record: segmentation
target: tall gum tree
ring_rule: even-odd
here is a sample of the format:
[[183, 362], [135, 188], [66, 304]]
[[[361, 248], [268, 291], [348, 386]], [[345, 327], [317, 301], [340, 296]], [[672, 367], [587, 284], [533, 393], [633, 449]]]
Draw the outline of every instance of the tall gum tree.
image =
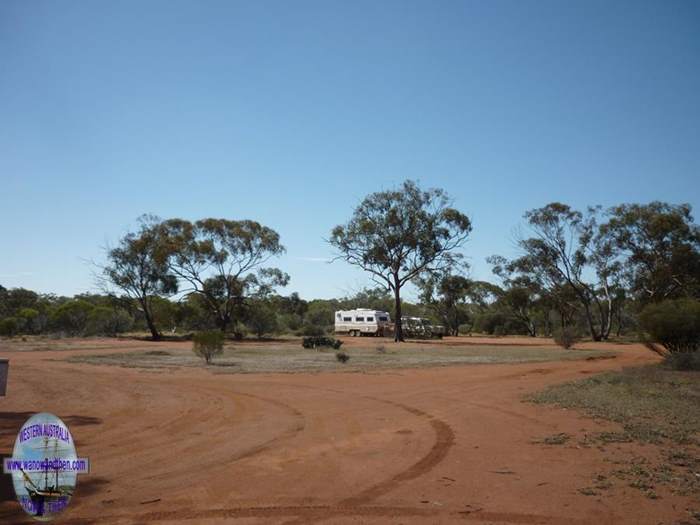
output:
[[250, 297], [264, 297], [280, 286], [286, 286], [290, 276], [276, 268], [263, 267], [273, 257], [281, 255], [285, 250], [276, 231], [251, 220], [232, 220], [208, 218], [193, 223], [180, 219], [171, 219], [162, 223], [161, 230], [169, 270], [188, 287], [182, 291], [200, 296], [222, 331], [226, 331], [236, 317], [236, 312], [245, 306], [246, 299]]
[[[610, 281], [617, 268], [612, 254], [604, 251], [604, 247], [610, 247], [599, 235], [599, 229], [596, 218], [599, 207], [590, 208], [586, 214], [573, 209], [565, 204], [554, 202], [543, 207], [527, 211], [524, 216], [534, 237], [519, 239], [518, 244], [524, 255], [507, 264], [509, 273], [516, 272], [554, 294], [568, 288], [582, 308], [592, 340], [608, 339], [611, 324], [612, 306]], [[588, 279], [589, 273], [596, 277], [595, 281]]]
[[110, 294], [115, 287], [138, 304], [153, 340], [159, 340], [162, 336], [154, 318], [154, 297], [168, 297], [178, 291], [177, 279], [170, 271], [163, 255], [159, 228], [161, 224], [156, 216], [144, 215], [139, 218], [139, 231], [128, 233], [121, 239], [116, 247], [107, 250], [107, 263], [102, 267], [98, 280], [105, 291]]
[[336, 226], [332, 231], [329, 241], [339, 252], [337, 259], [341, 259], [370, 273], [373, 281], [394, 293], [395, 342], [403, 341], [401, 318], [401, 288], [407, 283], [423, 274], [443, 271], [458, 263], [463, 256], [456, 252], [467, 239], [472, 227], [469, 217], [450, 206], [451, 201], [443, 189], [422, 190], [415, 181], [407, 180], [399, 188], [370, 194], [358, 205], [348, 223]]
[[656, 201], [646, 204], [623, 204], [608, 209], [608, 221], [601, 225], [601, 234], [618, 254], [625, 258], [622, 274], [631, 291], [642, 303], [657, 302], [670, 298], [689, 297], [700, 297], [700, 228], [694, 221], [690, 204], [673, 205], [663, 202]]

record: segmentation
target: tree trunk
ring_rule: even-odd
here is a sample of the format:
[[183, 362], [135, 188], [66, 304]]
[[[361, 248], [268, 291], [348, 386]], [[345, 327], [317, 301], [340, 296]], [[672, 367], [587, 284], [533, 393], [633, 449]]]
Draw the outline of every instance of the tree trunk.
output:
[[219, 315], [218, 320], [217, 318], [217, 323], [220, 330], [225, 333], [227, 328], [230, 323], [231, 320], [230, 316], [226, 315]]
[[622, 315], [622, 309], [621, 302], [619, 302], [615, 309], [617, 320], [617, 324], [616, 335], [618, 339], [621, 335], [623, 326]]
[[585, 314], [587, 323], [589, 328], [589, 332], [594, 342], [595, 341], [601, 341], [601, 335], [595, 328], [595, 324], [593, 320], [593, 315], [591, 312], [591, 300], [586, 294], [585, 290], [578, 289], [577, 287], [572, 285], [573, 289], [584, 309]]
[[605, 322], [605, 326], [603, 329], [603, 339], [607, 340], [612, 329], [613, 307], [613, 301], [606, 283], [605, 290], [605, 296], [606, 300], [607, 312]]
[[146, 298], [145, 298], [140, 301], [142, 306], [143, 311], [147, 326], [151, 334], [153, 341], [157, 341], [163, 338], [155, 325], [150, 309], [150, 307]]
[[402, 329], [401, 316], [401, 307], [400, 290], [400, 286], [397, 278], [395, 277], [394, 281], [395, 281], [394, 289], [395, 295], [395, 342], [403, 342], [404, 340]]
[[537, 335], [537, 330], [534, 321], [530, 320], [529, 319], [527, 327], [530, 337], [536, 337]]
[[589, 330], [591, 336], [594, 341], [601, 341], [601, 335], [596, 331], [595, 326], [592, 315], [590, 311], [590, 304], [585, 302], [584, 303], [584, 309]]

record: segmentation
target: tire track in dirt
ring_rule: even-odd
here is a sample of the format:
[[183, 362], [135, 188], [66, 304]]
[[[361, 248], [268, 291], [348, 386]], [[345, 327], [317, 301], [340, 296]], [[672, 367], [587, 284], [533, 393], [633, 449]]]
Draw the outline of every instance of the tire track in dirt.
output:
[[388, 400], [363, 395], [364, 398], [398, 407], [429, 422], [435, 433], [435, 440], [432, 447], [425, 456], [408, 468], [396, 474], [391, 478], [371, 486], [357, 494], [341, 501], [340, 505], [349, 507], [365, 505], [373, 501], [396, 488], [399, 484], [416, 478], [426, 473], [442, 462], [455, 442], [455, 435], [453, 429], [445, 422], [419, 409], [400, 403]]
[[237, 507], [200, 510], [192, 509], [184, 510], [155, 511], [138, 515], [128, 514], [105, 515], [98, 518], [68, 518], [63, 522], [67, 525], [91, 525], [108, 521], [128, 520], [133, 523], [196, 521], [208, 519], [237, 519], [252, 518], [283, 519], [293, 517], [297, 519], [288, 523], [309, 523], [343, 517], [377, 518], [421, 518], [426, 521], [460, 520], [491, 524], [495, 523], [535, 525], [566, 524], [590, 524], [589, 520], [576, 518], [525, 513], [491, 512], [478, 510], [472, 511], [453, 511], [412, 507], [388, 506], [368, 506], [356, 507], [348, 506], [300, 505], [298, 506], [279, 506]]
[[[449, 450], [455, 444], [455, 435], [453, 430], [447, 423], [420, 409], [401, 403], [371, 396], [358, 396], [365, 399], [397, 407], [429, 422], [435, 433], [435, 440], [431, 448], [426, 455], [408, 468], [398, 473], [391, 478], [371, 486], [357, 494], [341, 501], [339, 505], [343, 507], [352, 507], [365, 505], [396, 488], [400, 483], [414, 479], [426, 473], [443, 461]], [[325, 388], [318, 388], [305, 385], [299, 385], [287, 384], [287, 386], [296, 386], [308, 389], [344, 394], [341, 390]]]
[[277, 400], [257, 395], [242, 392], [232, 391], [231, 394], [247, 397], [271, 404], [288, 411], [294, 415], [297, 419], [297, 424], [288, 428], [280, 434], [261, 444], [235, 455], [228, 459], [235, 461], [253, 456], [274, 446], [283, 441], [290, 439], [302, 431], [306, 428], [306, 418], [300, 410], [287, 404]]
[[67, 525], [90, 525], [107, 521], [113, 521], [128, 520], [134, 523], [141, 523], [161, 521], [195, 521], [207, 519], [275, 518], [281, 519], [295, 517], [301, 519], [300, 523], [305, 523], [337, 517], [350, 516], [372, 517], [376, 518], [389, 517], [435, 517], [435, 510], [411, 507], [376, 506], [360, 507], [353, 507], [314, 505], [291, 506], [236, 507], [201, 510], [195, 509], [181, 510], [155, 511], [138, 515], [126, 514], [103, 515], [99, 519], [89, 518], [68, 518], [63, 522]]
[[[227, 468], [231, 463], [254, 456], [267, 450], [277, 445], [282, 442], [292, 438], [304, 430], [306, 426], [306, 419], [302, 412], [295, 408], [283, 402], [262, 396], [238, 391], [216, 389], [208, 388], [210, 392], [221, 395], [225, 398], [235, 400], [237, 396], [250, 398], [258, 401], [276, 406], [292, 414], [296, 419], [296, 424], [290, 426], [280, 433], [259, 444], [241, 451], [229, 456], [224, 460], [217, 456], [208, 461], [202, 461], [198, 462], [198, 470], [205, 471], [209, 468], [214, 467]], [[191, 474], [191, 467], [188, 465], [178, 469], [170, 468], [167, 473], [167, 477], [174, 477], [180, 474]], [[144, 478], [151, 479], [161, 475]]]

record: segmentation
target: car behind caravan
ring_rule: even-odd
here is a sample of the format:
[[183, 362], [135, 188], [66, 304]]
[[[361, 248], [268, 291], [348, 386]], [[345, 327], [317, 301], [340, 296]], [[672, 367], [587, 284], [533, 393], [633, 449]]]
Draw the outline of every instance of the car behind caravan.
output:
[[367, 335], [382, 336], [391, 331], [392, 325], [388, 312], [368, 309], [353, 309], [355, 310], [339, 311], [335, 311], [335, 333], [345, 333], [354, 336]]

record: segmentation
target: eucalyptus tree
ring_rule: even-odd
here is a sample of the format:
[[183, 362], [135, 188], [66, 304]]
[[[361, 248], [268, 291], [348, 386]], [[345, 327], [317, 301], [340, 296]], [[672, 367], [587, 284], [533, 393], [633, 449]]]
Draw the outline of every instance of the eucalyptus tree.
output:
[[169, 270], [186, 286], [182, 292], [199, 295], [221, 331], [227, 330], [233, 321], [240, 320], [247, 298], [254, 297], [259, 298], [267, 296], [276, 288], [288, 284], [289, 276], [281, 270], [264, 266], [271, 258], [282, 254], [285, 250], [276, 231], [252, 220], [234, 220], [207, 218], [193, 223], [182, 219], [171, 219], [163, 222], [160, 229]]
[[527, 274], [517, 274], [517, 265], [501, 256], [495, 255], [487, 258], [487, 262], [492, 265], [492, 272], [502, 280], [503, 288], [498, 299], [499, 303], [509, 310], [515, 318], [519, 320], [526, 328], [530, 336], [534, 337], [538, 334], [535, 320], [538, 307], [542, 306], [541, 298], [543, 294], [538, 280]]
[[474, 282], [462, 274], [449, 272], [441, 273], [430, 273], [416, 281], [420, 291], [420, 301], [432, 310], [446, 327], [450, 335], [459, 335], [459, 328], [470, 320], [470, 314], [468, 304]]
[[610, 208], [608, 212], [609, 220], [601, 226], [601, 233], [608, 239], [611, 246], [626, 259], [622, 268], [625, 279], [631, 291], [642, 303], [655, 302], [678, 297], [700, 297], [700, 228], [694, 221], [690, 204], [675, 205], [655, 201], [648, 204], [624, 204]]
[[169, 270], [162, 243], [160, 232], [160, 222], [158, 218], [150, 215], [144, 215], [138, 219], [140, 226], [137, 232], [130, 232], [121, 238], [117, 246], [107, 250], [107, 263], [101, 269], [98, 280], [104, 290], [111, 295], [115, 287], [139, 305], [139, 309], [144, 318], [153, 340], [159, 340], [162, 336], [154, 318], [153, 303], [155, 297], [167, 297], [176, 293], [178, 289], [177, 279]]
[[357, 206], [348, 222], [333, 228], [329, 242], [339, 251], [339, 258], [368, 272], [374, 282], [392, 291], [394, 296], [395, 342], [404, 341], [401, 323], [401, 290], [404, 285], [422, 275], [434, 272], [440, 272], [458, 263], [463, 256], [457, 251], [467, 239], [473, 225], [467, 216], [450, 206], [450, 199], [443, 189], [422, 190], [415, 181], [406, 180], [399, 188], [370, 194]]
[[591, 337], [595, 340], [607, 339], [610, 331], [612, 308], [609, 280], [617, 268], [613, 251], [607, 254], [602, 250], [610, 246], [600, 234], [597, 218], [598, 208], [589, 208], [586, 214], [561, 203], [556, 202], [528, 211], [524, 215], [533, 237], [518, 239], [518, 245], [524, 254], [509, 263], [509, 271], [517, 273], [552, 294], [554, 299], [564, 297], [567, 289], [574, 295], [583, 312]]

